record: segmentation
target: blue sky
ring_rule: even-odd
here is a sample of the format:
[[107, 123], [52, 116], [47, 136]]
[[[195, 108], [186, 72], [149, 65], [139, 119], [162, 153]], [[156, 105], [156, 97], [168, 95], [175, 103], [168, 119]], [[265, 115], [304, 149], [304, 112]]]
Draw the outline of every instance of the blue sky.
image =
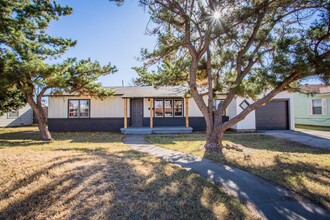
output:
[[121, 85], [123, 79], [126, 86], [131, 78], [138, 76], [130, 67], [143, 65], [135, 59], [139, 57], [141, 48], [153, 49], [156, 43], [156, 37], [144, 34], [149, 20], [148, 14], [144, 12], [143, 8], [139, 7], [137, 1], [131, 0], [127, 0], [123, 6], [119, 7], [114, 3], [107, 0], [58, 0], [57, 2], [63, 5], [68, 5], [72, 7], [73, 11], [72, 15], [63, 17], [59, 20], [51, 23], [47, 32], [54, 36], [59, 36], [73, 39], [78, 41], [77, 45], [73, 48], [69, 49], [63, 58], [72, 57], [76, 57], [81, 59], [90, 58], [93, 60], [97, 60], [102, 64], [106, 64], [110, 62], [120, 70], [115, 74], [100, 78], [103, 85], [108, 86]]
[[[119, 7], [114, 3], [107, 0], [56, 0], [59, 4], [72, 6], [73, 10], [72, 15], [63, 17], [58, 21], [51, 22], [50, 26], [47, 32], [52, 35], [62, 37], [71, 38], [78, 41], [77, 45], [73, 48], [69, 49], [63, 58], [74, 57], [81, 59], [91, 58], [93, 60], [97, 60], [102, 64], [106, 64], [109, 62], [116, 66], [119, 71], [114, 74], [100, 78], [100, 82], [105, 86], [120, 86], [123, 79], [126, 86], [132, 77], [138, 76], [131, 68], [134, 66], [140, 66], [143, 64], [135, 59], [140, 56], [140, 48], [147, 48], [151, 50], [156, 46], [156, 37], [145, 34], [149, 19], [148, 15], [143, 8], [138, 6], [137, 0], [126, 0], [124, 5]], [[310, 79], [303, 82], [313, 84], [320, 83], [320, 80]]]

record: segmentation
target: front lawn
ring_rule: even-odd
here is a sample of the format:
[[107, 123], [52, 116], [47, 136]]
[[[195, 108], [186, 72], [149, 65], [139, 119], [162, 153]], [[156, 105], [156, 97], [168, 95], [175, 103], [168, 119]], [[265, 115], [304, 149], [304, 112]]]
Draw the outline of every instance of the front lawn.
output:
[[[243, 150], [243, 152], [236, 149], [224, 149], [224, 155], [221, 157], [215, 157], [211, 155], [207, 157], [218, 162], [234, 166], [243, 169], [260, 176], [273, 182], [284, 186], [295, 191], [330, 209], [330, 151], [310, 147], [260, 134], [226, 134], [224, 144], [237, 147]], [[205, 135], [201, 134], [193, 135], [171, 136], [148, 136], [147, 139], [150, 142], [163, 147], [188, 153], [203, 157], [204, 153]]]
[[25, 128], [0, 128], [0, 219], [166, 219], [253, 219], [257, 217], [237, 200], [229, 196], [219, 187], [205, 180], [197, 175], [162, 161], [134, 151], [122, 143], [120, 134], [100, 133], [53, 133], [54, 141], [50, 142], [41, 141], [35, 127], [27, 127]]

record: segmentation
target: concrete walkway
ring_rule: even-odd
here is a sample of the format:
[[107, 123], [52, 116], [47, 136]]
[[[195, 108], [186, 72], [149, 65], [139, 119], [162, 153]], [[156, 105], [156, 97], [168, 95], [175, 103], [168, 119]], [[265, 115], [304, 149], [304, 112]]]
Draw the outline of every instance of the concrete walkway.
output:
[[329, 139], [330, 142], [330, 131], [325, 131], [311, 130], [299, 128], [297, 129], [296, 130], [296, 131], [304, 133], [315, 136], [316, 137], [327, 139]]
[[330, 212], [308, 201], [281, 187], [272, 184], [245, 171], [216, 163], [209, 160], [184, 153], [163, 148], [150, 144], [146, 143], [143, 136], [128, 136], [124, 138], [124, 143], [136, 150], [165, 160], [178, 165], [182, 167], [193, 171], [205, 178], [221, 184], [225, 189], [242, 201], [247, 201], [253, 204], [260, 213], [265, 219], [330, 219]]
[[326, 149], [330, 150], [330, 138], [323, 137], [319, 136], [317, 136], [317, 132], [313, 133], [315, 134], [310, 134], [299, 132], [292, 131], [288, 130], [269, 130], [267, 131], [262, 131], [263, 134], [269, 135], [274, 137], [291, 141], [296, 142], [314, 147]]

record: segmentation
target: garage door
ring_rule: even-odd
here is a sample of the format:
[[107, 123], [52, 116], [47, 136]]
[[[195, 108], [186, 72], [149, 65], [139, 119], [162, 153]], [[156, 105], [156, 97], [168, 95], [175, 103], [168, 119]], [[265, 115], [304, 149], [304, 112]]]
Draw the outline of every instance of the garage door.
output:
[[289, 125], [288, 116], [288, 101], [282, 100], [275, 100], [268, 103], [267, 104], [256, 109], [256, 129], [259, 130], [285, 130], [289, 128], [288, 123]]

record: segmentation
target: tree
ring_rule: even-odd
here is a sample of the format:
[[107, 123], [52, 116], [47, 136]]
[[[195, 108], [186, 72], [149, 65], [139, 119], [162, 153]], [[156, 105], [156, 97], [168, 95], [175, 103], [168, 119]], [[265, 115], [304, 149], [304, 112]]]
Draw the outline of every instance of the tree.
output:
[[[54, 94], [60, 94], [64, 92], [85, 95], [95, 96], [100, 98], [111, 95], [112, 91], [104, 89], [101, 84], [95, 82], [99, 76], [108, 74], [117, 70], [111, 65], [102, 66], [97, 62], [93, 62], [89, 59], [85, 60], [78, 60], [74, 58], [68, 59], [56, 64], [48, 64], [45, 60], [59, 58], [68, 48], [75, 46], [76, 42], [71, 40], [58, 37], [53, 37], [45, 33], [50, 21], [57, 20], [62, 16], [71, 14], [72, 8], [66, 6], [62, 6], [53, 1], [48, 0], [36, 1], [25, 0], [17, 1], [10, 1], [0, 0], [0, 76], [1, 80], [0, 87], [0, 102], [5, 104], [0, 104], [0, 112], [8, 111], [19, 107], [27, 102], [33, 110], [38, 122], [38, 126], [43, 140], [51, 140], [51, 136], [48, 130], [46, 122], [46, 117], [42, 108], [42, 97], [50, 88]], [[38, 93], [36, 90], [37, 86], [39, 88]]]
[[[318, 77], [329, 84], [330, 52], [329, 36], [330, 37], [329, 2], [324, 0], [286, 0], [282, 1], [266, 0], [261, 1], [251, 0], [210, 0], [206, 1], [190, 0], [140, 0], [140, 3], [149, 9], [151, 21], [154, 25], [150, 32], [158, 35], [158, 44], [154, 51], [150, 52], [143, 50], [142, 57], [144, 61], [144, 67], [136, 68], [142, 82], [146, 81], [155, 85], [178, 83], [177, 79], [182, 79], [181, 82], [189, 85], [191, 95], [197, 104], [205, 119], [207, 140], [205, 145], [206, 153], [221, 153], [224, 132], [238, 122], [244, 119], [247, 115], [260, 106], [266, 103], [282, 91], [295, 89], [296, 82], [309, 77]], [[236, 96], [250, 97], [255, 101], [239, 114], [226, 122], [222, 122], [222, 114]], [[208, 89], [208, 103], [204, 102], [202, 96], [197, 90], [199, 70], [203, 73]], [[219, 104], [217, 110], [213, 113], [213, 102], [214, 96], [217, 92], [226, 93], [227, 95], [224, 101]], [[148, 72], [148, 66], [157, 64], [160, 66], [157, 72]], [[188, 65], [179, 65], [180, 68], [170, 68], [178, 63], [184, 63]], [[173, 79], [177, 81], [168, 82]]]

